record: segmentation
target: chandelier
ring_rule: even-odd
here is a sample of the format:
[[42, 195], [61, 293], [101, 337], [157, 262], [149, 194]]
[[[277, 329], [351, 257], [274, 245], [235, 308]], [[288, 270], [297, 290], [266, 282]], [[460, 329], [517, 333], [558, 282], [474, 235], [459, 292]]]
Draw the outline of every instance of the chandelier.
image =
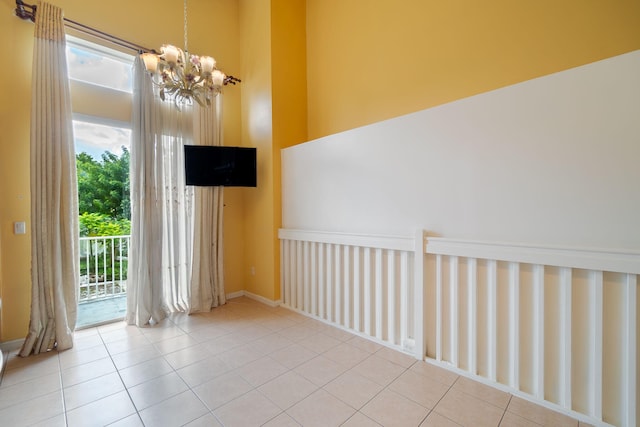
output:
[[182, 105], [196, 102], [202, 107], [210, 106], [212, 101], [221, 91], [223, 85], [234, 84], [241, 81], [233, 76], [228, 76], [216, 68], [216, 62], [213, 57], [192, 55], [188, 51], [187, 24], [187, 0], [184, 0], [184, 50], [168, 44], [162, 46], [159, 54], [152, 52], [143, 53], [142, 57], [146, 69], [150, 74], [153, 83], [159, 87], [159, 96], [163, 101], [168, 98], [173, 100], [178, 108]]

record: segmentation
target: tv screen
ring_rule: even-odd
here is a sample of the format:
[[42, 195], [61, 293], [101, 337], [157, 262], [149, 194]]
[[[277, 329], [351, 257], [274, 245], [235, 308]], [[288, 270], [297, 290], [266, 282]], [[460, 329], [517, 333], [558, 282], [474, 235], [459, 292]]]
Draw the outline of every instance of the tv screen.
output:
[[186, 184], [196, 186], [224, 186], [257, 187], [256, 161], [256, 148], [244, 147], [216, 146], [206, 146], [184, 145]]

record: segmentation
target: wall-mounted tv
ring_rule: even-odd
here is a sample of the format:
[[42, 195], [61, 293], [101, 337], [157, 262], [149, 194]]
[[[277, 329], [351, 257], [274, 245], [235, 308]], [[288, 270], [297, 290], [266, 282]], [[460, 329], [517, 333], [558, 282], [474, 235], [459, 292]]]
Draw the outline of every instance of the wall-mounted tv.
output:
[[184, 151], [186, 184], [196, 186], [222, 186], [257, 187], [256, 148], [246, 147], [216, 146], [184, 145]]

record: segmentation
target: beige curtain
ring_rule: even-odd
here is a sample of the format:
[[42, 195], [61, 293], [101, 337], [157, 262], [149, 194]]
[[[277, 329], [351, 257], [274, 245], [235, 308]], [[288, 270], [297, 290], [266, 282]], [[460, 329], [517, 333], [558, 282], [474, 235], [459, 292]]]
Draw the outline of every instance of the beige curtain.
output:
[[[190, 290], [190, 313], [207, 311], [226, 302], [224, 283], [223, 256], [223, 187], [195, 187], [195, 194], [194, 241], [193, 246], [194, 252]], [[222, 95], [220, 94], [209, 108], [198, 108], [194, 118], [194, 142], [198, 145], [222, 145], [221, 106]]]
[[31, 198], [32, 298], [29, 331], [19, 355], [37, 354], [53, 349], [63, 350], [73, 347], [73, 332], [76, 324], [79, 277], [78, 203], [74, 144], [73, 140], [71, 107], [65, 49], [65, 39], [62, 9], [43, 2], [38, 5], [35, 26], [31, 123]]
[[128, 270], [127, 309], [127, 323], [142, 326], [163, 320], [166, 315], [162, 305], [162, 271], [160, 267], [162, 260], [162, 248], [161, 217], [157, 214], [160, 209], [159, 194], [161, 190], [156, 178], [161, 156], [155, 153], [162, 150], [161, 140], [157, 131], [160, 125], [160, 113], [155, 104], [153, 87], [145, 72], [142, 59], [137, 57], [134, 64], [134, 88], [132, 118], [132, 139], [130, 168], [131, 214], [131, 237]]
[[167, 312], [185, 312], [206, 311], [225, 302], [224, 298], [221, 242], [222, 210], [222, 190], [218, 188], [195, 189], [185, 184], [184, 144], [220, 144], [219, 118], [220, 104], [218, 99], [215, 107], [205, 109], [184, 105], [178, 110], [172, 102], [163, 102], [155, 92], [141, 59], [137, 58], [134, 67], [134, 91], [131, 160], [131, 201], [132, 211], [131, 244], [128, 280], [127, 323], [142, 326], [157, 323], [165, 317]]

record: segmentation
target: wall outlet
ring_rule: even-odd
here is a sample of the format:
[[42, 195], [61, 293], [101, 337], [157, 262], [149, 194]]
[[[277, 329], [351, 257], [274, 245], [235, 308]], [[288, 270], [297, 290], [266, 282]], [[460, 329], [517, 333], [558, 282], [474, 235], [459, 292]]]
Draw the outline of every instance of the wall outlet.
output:
[[253, 276], [255, 276], [256, 272], [255, 270], [255, 266], [251, 266], [250, 270], [250, 274]]

